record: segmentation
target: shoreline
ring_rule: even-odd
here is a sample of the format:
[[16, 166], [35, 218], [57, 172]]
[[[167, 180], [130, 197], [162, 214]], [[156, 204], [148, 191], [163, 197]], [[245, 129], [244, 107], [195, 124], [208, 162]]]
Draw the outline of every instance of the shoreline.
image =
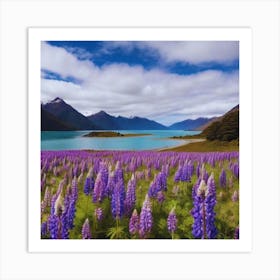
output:
[[[196, 139], [175, 139], [178, 140], [185, 142], [183, 143], [178, 145], [162, 148], [157, 149], [153, 149], [153, 151], [161, 152], [164, 151], [172, 151], [172, 149], [180, 148], [181, 147], [186, 146], [193, 143], [203, 142], [207, 140], [206, 139], [198, 138]], [[168, 139], [172, 140], [171, 138]]]

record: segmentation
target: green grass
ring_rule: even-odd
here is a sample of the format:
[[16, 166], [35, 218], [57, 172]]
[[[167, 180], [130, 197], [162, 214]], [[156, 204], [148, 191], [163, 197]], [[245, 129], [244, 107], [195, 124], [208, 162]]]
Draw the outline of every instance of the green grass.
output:
[[163, 149], [162, 151], [184, 152], [222, 152], [239, 151], [239, 142], [236, 140], [230, 142], [224, 141], [220, 141], [214, 140], [216, 141], [212, 141], [204, 140], [206, 141], [186, 144], [184, 145], [172, 148]]

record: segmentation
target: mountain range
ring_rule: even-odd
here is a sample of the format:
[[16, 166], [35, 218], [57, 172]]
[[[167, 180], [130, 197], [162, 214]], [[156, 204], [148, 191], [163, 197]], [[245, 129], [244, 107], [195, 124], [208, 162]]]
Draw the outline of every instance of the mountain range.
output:
[[167, 127], [159, 123], [152, 120], [146, 119], [148, 118], [135, 117], [129, 118], [120, 116], [116, 117], [110, 115], [103, 111], [98, 112], [98, 113], [88, 116], [89, 120], [107, 130], [135, 130], [139, 129], [148, 130], [164, 130], [168, 129]]
[[103, 111], [87, 116], [85, 116], [68, 104], [61, 98], [58, 97], [53, 100], [45, 104], [41, 104], [41, 131], [78, 130], [170, 130], [199, 130], [218, 118], [199, 118], [194, 120], [190, 119], [175, 123], [170, 126], [165, 126], [155, 121], [137, 116], [129, 118], [121, 116], [115, 117]]

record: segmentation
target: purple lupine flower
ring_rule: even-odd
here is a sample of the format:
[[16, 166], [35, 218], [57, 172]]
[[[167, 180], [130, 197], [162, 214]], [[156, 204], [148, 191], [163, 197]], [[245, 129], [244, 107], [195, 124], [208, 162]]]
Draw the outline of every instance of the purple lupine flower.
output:
[[129, 224], [129, 231], [131, 235], [135, 235], [138, 232], [139, 228], [139, 219], [138, 214], [136, 209], [135, 208], [130, 219]]
[[124, 185], [122, 180], [119, 180], [114, 188], [113, 193], [112, 191], [111, 206], [112, 214], [115, 219], [119, 219], [123, 216], [124, 212], [125, 191]]
[[239, 179], [239, 164], [237, 163], [236, 162], [233, 166], [233, 173], [237, 179], [238, 177]]
[[197, 189], [198, 189], [201, 182], [201, 178], [198, 178], [192, 189], [192, 199], [195, 200], [196, 192], [197, 194]]
[[51, 209], [50, 214], [48, 220], [48, 226], [50, 234], [51, 239], [57, 239], [59, 238], [59, 234], [60, 220], [57, 214], [58, 212], [56, 209], [56, 201], [60, 198], [56, 198], [56, 195], [55, 194], [52, 198], [51, 205]]
[[125, 209], [127, 214], [131, 214], [130, 213], [134, 207], [136, 202], [136, 181], [134, 175], [134, 173], [129, 181], [126, 194], [125, 203]]
[[167, 219], [167, 227], [169, 232], [173, 235], [177, 228], [177, 218], [175, 212], [175, 207], [173, 207], [170, 212]]
[[186, 162], [183, 166], [182, 169], [181, 176], [179, 180], [184, 182], [188, 182], [192, 179], [191, 178], [193, 171], [193, 165], [190, 163]]
[[61, 239], [68, 239], [69, 237], [69, 218], [68, 214], [70, 202], [71, 196], [70, 192], [68, 191], [64, 199], [63, 211], [60, 218], [61, 228]]
[[74, 177], [78, 177], [79, 167], [77, 163], [76, 163], [73, 169], [73, 175]]
[[200, 238], [204, 239], [208, 238], [211, 239], [215, 238], [217, 234], [217, 230], [215, 226], [215, 218], [216, 214], [214, 210], [216, 203], [216, 191], [213, 173], [212, 173], [207, 182], [207, 186], [204, 180], [201, 180], [198, 188], [194, 187], [193, 200], [194, 207], [191, 211], [194, 221], [192, 228], [192, 232], [195, 238]]
[[238, 194], [239, 193], [235, 190], [232, 196], [233, 197], [231, 197], [233, 202], [237, 202], [239, 197]]
[[59, 233], [59, 217], [55, 216], [57, 215], [51, 214], [48, 219], [48, 225], [51, 239], [58, 239]]
[[226, 173], [224, 169], [222, 169], [222, 170], [219, 177], [220, 186], [222, 187], [226, 187], [227, 180], [226, 179]]
[[86, 195], [90, 195], [90, 194], [94, 188], [94, 183], [93, 172], [93, 168], [91, 168], [88, 173], [84, 184], [84, 192]]
[[97, 221], [101, 221], [103, 218], [103, 212], [102, 208], [96, 208], [95, 211], [95, 216], [97, 220]]
[[157, 192], [158, 188], [158, 184], [157, 186], [158, 182], [157, 177], [158, 176], [154, 175], [154, 179], [151, 183], [148, 190], [148, 194], [150, 198], [154, 197], [152, 198], [156, 197]]
[[82, 239], [91, 239], [91, 234], [89, 222], [88, 218], [87, 218], [84, 223], [82, 227]]
[[46, 221], [45, 223], [44, 221], [41, 225], [41, 237], [46, 236], [48, 232], [48, 222]]
[[122, 170], [120, 162], [118, 161], [116, 165], [115, 172], [115, 181], [117, 182], [121, 180], [122, 181], [124, 181], [123, 176], [123, 170]]
[[239, 239], [239, 226], [235, 228], [234, 235], [234, 239]]
[[205, 164], [203, 163], [200, 170], [200, 179], [202, 179], [206, 182], [208, 181], [208, 177], [209, 177], [207, 170], [205, 168]]
[[161, 172], [157, 175], [158, 185], [158, 191], [167, 191], [167, 183], [168, 171], [166, 171], [164, 167], [163, 167]]
[[157, 199], [160, 204], [162, 204], [165, 199], [165, 195], [164, 195], [163, 191], [159, 191], [157, 194]]
[[196, 167], [196, 175], [198, 179], [200, 175], [200, 163], [198, 163]]
[[108, 182], [108, 177], [109, 173], [108, 168], [105, 162], [103, 162], [100, 164], [100, 168], [99, 173], [101, 173], [101, 178], [103, 185], [104, 190], [105, 190]]
[[150, 200], [148, 195], [146, 195], [145, 200], [144, 200], [140, 215], [139, 229], [139, 233], [141, 238], [145, 238], [150, 232], [152, 228], [153, 222], [152, 212]]
[[180, 165], [177, 170], [174, 177], [174, 182], [179, 182], [181, 179], [182, 174], [183, 170], [183, 166]]
[[214, 174], [212, 173], [208, 179], [207, 184], [207, 188], [205, 202], [206, 218], [206, 231], [208, 239], [212, 239], [216, 238], [217, 234], [217, 229], [215, 225], [215, 220], [216, 214], [214, 210], [217, 201], [216, 200], [216, 188], [214, 178]]
[[115, 180], [115, 175], [113, 171], [109, 173], [108, 182], [106, 188], [106, 195], [109, 197], [111, 197], [112, 193], [116, 183]]
[[203, 213], [202, 209], [203, 203], [204, 198], [200, 195], [198, 195], [199, 191], [198, 193], [199, 189], [201, 194], [202, 189], [206, 189], [206, 185], [204, 180], [201, 180], [199, 184], [199, 187], [195, 189], [196, 184], [193, 189], [195, 192], [193, 196], [193, 208], [191, 211], [194, 221], [192, 227], [192, 233], [195, 238], [203, 238], [203, 236], [205, 233], [205, 225], [203, 225]]
[[102, 174], [99, 172], [97, 175], [96, 181], [95, 182], [95, 186], [93, 190], [92, 201], [95, 202], [101, 202], [103, 200], [105, 192], [103, 180], [102, 182]]

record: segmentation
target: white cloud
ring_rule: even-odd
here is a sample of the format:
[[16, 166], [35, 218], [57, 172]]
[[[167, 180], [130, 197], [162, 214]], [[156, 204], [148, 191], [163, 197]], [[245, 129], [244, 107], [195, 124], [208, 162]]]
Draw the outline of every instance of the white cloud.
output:
[[179, 62], [183, 62], [192, 64], [215, 63], [229, 63], [239, 58], [239, 41], [202, 41], [204, 42], [196, 41], [164, 41], [166, 42], [158, 41], [144, 41], [142, 42], [124, 41], [122, 42], [111, 42], [106, 45], [108, 49], [121, 48], [125, 48], [129, 52], [135, 48], [146, 49], [154, 54], [158, 54], [165, 63]]
[[42, 69], [55, 72], [64, 77], [71, 76], [82, 81], [80, 85], [68, 82], [42, 78], [42, 85], [41, 100], [46, 101], [59, 96], [79, 111], [85, 114], [95, 113], [102, 110], [114, 115], [130, 116], [134, 115], [151, 118], [164, 124], [169, 124], [189, 118], [195, 118], [203, 116], [208, 117], [220, 115], [238, 104], [238, 83], [239, 72], [226, 73], [219, 71], [205, 71], [190, 75], [181, 75], [164, 72], [160, 70], [146, 70], [140, 66], [130, 66], [126, 64], [114, 64], [98, 67], [91, 62], [86, 60], [81, 61], [62, 48], [51, 46], [45, 43], [42, 46]]

